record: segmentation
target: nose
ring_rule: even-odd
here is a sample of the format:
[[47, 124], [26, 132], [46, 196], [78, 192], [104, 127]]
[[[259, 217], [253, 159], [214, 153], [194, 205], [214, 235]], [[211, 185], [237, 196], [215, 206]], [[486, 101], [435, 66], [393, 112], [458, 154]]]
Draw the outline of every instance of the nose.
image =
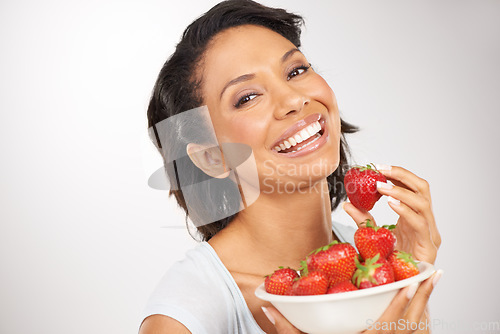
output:
[[299, 113], [303, 110], [306, 105], [310, 103], [310, 98], [304, 94], [297, 90], [291, 87], [282, 87], [276, 97], [276, 106], [274, 114], [276, 119], [282, 119], [286, 117], [290, 114], [294, 114]]

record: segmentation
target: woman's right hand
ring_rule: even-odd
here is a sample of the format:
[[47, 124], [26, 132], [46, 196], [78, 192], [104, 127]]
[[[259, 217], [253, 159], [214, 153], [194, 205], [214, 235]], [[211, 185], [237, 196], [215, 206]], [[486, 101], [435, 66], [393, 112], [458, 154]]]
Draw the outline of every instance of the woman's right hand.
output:
[[[430, 324], [425, 312], [429, 298], [433, 290], [441, 276], [442, 271], [440, 270], [419, 285], [412, 285], [401, 290], [396, 296], [380, 318], [374, 322], [367, 322], [367, 329], [362, 334], [402, 334], [413, 333], [418, 330], [418, 333], [430, 333]], [[278, 310], [271, 306], [265, 308], [264, 312], [268, 318], [274, 325], [278, 334], [292, 334], [303, 333], [293, 326]]]

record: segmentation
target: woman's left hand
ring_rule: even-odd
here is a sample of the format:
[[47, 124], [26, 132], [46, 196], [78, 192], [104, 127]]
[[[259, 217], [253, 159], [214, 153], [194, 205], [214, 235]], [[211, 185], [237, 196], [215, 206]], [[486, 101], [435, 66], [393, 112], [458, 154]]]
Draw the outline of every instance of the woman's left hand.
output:
[[[399, 216], [396, 229], [393, 230], [397, 238], [397, 244], [395, 248], [411, 253], [416, 260], [434, 263], [436, 258], [438, 249], [441, 243], [441, 238], [437, 228], [432, 209], [431, 196], [428, 182], [403, 168], [394, 166], [377, 165], [377, 169], [393, 184], [387, 183], [379, 183], [377, 189], [381, 194], [389, 196], [388, 204]], [[356, 208], [350, 203], [345, 203], [343, 206], [344, 210], [353, 218], [359, 227], [367, 218], [374, 221], [373, 217], [367, 212], [362, 211]]]

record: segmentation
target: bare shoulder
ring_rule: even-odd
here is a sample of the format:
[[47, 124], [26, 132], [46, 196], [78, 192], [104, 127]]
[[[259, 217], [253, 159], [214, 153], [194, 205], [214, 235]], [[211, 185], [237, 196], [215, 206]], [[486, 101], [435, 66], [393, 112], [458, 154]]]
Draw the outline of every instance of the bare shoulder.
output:
[[163, 315], [156, 314], [148, 317], [144, 320], [142, 324], [140, 329], [139, 334], [165, 334], [169, 333], [174, 334], [192, 334], [183, 324], [176, 320], [170, 317]]

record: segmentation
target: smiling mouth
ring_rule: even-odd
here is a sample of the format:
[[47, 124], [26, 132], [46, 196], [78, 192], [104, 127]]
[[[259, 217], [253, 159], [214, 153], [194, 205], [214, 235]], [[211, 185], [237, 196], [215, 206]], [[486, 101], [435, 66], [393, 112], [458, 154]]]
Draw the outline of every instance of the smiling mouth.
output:
[[275, 151], [282, 154], [287, 153], [291, 153], [300, 151], [308, 147], [321, 138], [324, 133], [324, 121], [319, 120], [312, 123], [305, 128], [297, 132], [293, 135], [277, 144], [274, 148]]

